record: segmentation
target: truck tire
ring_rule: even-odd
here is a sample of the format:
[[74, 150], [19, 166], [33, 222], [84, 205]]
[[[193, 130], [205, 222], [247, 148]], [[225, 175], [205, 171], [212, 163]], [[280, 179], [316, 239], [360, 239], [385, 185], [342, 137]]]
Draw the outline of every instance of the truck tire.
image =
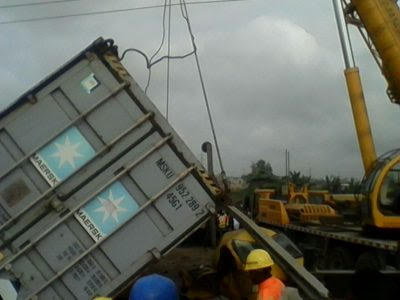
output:
[[346, 249], [342, 247], [336, 247], [329, 251], [327, 257], [325, 257], [325, 264], [327, 268], [328, 269], [335, 270], [339, 270], [352, 269], [354, 266], [354, 261], [352, 256], [350, 252]]
[[370, 269], [377, 270], [377, 271], [385, 269], [385, 263], [384, 259], [379, 253], [379, 252], [372, 251], [368, 251], [363, 253], [358, 257], [356, 264], [356, 268], [357, 270]]

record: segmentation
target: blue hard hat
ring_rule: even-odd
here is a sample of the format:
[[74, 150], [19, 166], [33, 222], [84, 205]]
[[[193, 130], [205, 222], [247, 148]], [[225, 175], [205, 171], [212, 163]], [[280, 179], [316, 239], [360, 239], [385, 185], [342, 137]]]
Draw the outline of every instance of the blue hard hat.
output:
[[133, 286], [130, 292], [129, 300], [178, 300], [178, 295], [177, 288], [174, 282], [170, 279], [163, 276], [156, 274], [141, 277]]

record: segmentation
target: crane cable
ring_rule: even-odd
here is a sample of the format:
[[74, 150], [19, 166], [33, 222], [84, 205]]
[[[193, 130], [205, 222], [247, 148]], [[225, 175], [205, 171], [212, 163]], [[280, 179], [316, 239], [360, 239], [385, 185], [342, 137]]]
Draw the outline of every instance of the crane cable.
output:
[[167, 85], [166, 90], [166, 119], [168, 122], [169, 114], [169, 105], [170, 85], [170, 63], [171, 43], [171, 0], [169, 0], [169, 10], [168, 25], [168, 29], [167, 58]]
[[199, 60], [196, 43], [195, 42], [195, 38], [192, 30], [188, 12], [185, 0], [180, 0], [181, 13], [187, 24], [188, 30], [190, 35], [194, 53], [200, 81], [203, 95], [205, 102], [210, 124], [213, 137], [220, 166], [222, 179], [225, 186], [227, 188], [226, 181], [226, 174], [224, 169], [220, 150], [217, 137], [211, 112], [207, 94], [203, 77]]

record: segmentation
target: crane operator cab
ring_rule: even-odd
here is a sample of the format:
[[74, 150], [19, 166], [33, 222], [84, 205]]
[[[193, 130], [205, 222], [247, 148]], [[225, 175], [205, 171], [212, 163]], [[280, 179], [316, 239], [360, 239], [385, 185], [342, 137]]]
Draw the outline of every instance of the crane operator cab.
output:
[[385, 154], [378, 158], [374, 166], [369, 174], [363, 182], [362, 193], [365, 198], [370, 200], [368, 201], [362, 200], [361, 209], [363, 224], [366, 227], [372, 227], [382, 229], [400, 229], [400, 149], [396, 149]]

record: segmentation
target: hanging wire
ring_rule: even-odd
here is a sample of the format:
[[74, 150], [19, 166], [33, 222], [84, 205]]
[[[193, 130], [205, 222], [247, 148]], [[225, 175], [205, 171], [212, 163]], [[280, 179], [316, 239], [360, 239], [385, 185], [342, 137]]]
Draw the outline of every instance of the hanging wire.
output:
[[132, 52], [136, 52], [143, 56], [145, 58], [146, 62], [146, 67], [149, 68], [150, 68], [157, 64], [163, 60], [168, 58], [171, 59], [183, 59], [195, 53], [196, 52], [192, 51], [184, 55], [178, 56], [166, 56], [168, 55], [163, 56], [155, 61], [150, 63], [150, 61], [146, 54], [140, 50], [139, 50], [135, 48], [129, 48], [125, 50], [119, 59], [120, 61], [124, 59], [127, 53]]
[[166, 101], [166, 118], [168, 122], [169, 112], [169, 105], [170, 85], [170, 62], [171, 42], [171, 0], [169, 0], [169, 9], [168, 28], [168, 37], [167, 64], [167, 74]]
[[[191, 55], [195, 52], [194, 50], [184, 55], [178, 56], [171, 56], [170, 42], [171, 30], [170, 31], [171, 23], [171, 7], [180, 4], [172, 4], [170, 0], [165, 0], [164, 3], [163, 18], [162, 23], [163, 29], [162, 38], [159, 47], [151, 57], [149, 60], [148, 56], [143, 52], [135, 48], [129, 48], [124, 51], [119, 59], [121, 61], [125, 58], [126, 54], [130, 52], [135, 52], [139, 54], [145, 58], [146, 62], [146, 67], [148, 70], [148, 77], [145, 89], [145, 93], [146, 95], [151, 81], [152, 67], [166, 58], [168, 60], [167, 65], [167, 91], [166, 118], [168, 121], [169, 111], [169, 100], [170, 78], [170, 59], [183, 59]], [[166, 12], [167, 6], [169, 7], [168, 36], [168, 54], [157, 59], [158, 60], [153, 61], [164, 45], [166, 33]]]
[[[39, 17], [35, 18], [21, 19], [6, 21], [1, 21], [0, 24], [1, 25], [20, 23], [36, 22], [40, 21], [60, 19], [68, 18], [73, 17], [77, 17], [97, 15], [101, 15], [119, 13], [134, 11], [151, 9], [160, 8], [164, 5], [151, 5], [149, 6], [136, 7], [130, 8], [120, 9], [108, 10], [89, 12], [68, 14], [64, 15], [54, 16]], [[190, 5], [197, 5], [212, 4], [233, 2], [237, 2], [252, 1], [250, 0], [211, 0], [207, 1], [194, 1], [187, 4]], [[171, 4], [171, 6], [176, 6], [181, 4], [178, 3], [176, 4]], [[73, 1], [79, 1], [77, 0], [70, 0]]]
[[204, 81], [200, 65], [194, 34], [193, 34], [185, 0], [180, 0], [180, 4], [182, 15], [186, 22], [191, 39], [195, 58], [199, 76], [201, 84], [203, 94], [206, 106], [209, 119], [212, 132], [218, 158], [220, 166], [222, 178], [224, 183], [225, 187], [227, 187], [226, 180], [226, 174], [224, 169], [220, 150], [212, 117], [209, 103], [207, 95]]

